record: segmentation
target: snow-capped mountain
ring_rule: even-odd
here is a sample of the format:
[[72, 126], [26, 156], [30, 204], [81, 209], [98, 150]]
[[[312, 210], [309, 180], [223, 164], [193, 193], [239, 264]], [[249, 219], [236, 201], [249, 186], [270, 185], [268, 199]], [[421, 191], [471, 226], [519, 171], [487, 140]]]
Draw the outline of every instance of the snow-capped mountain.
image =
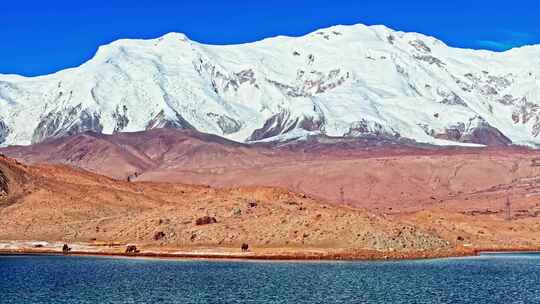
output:
[[300, 37], [276, 37], [249, 44], [224, 46], [206, 45], [192, 41], [182, 34], [172, 33], [154, 40], [120, 40], [99, 48], [95, 56], [81, 66], [45, 76], [28, 78], [14, 75], [0, 75], [0, 145], [28, 144], [89, 130], [105, 133], [136, 131], [161, 127], [190, 128], [243, 142], [297, 138], [311, 134], [322, 134], [330, 136], [361, 136], [365, 134], [413, 139], [417, 141], [442, 145], [460, 143], [501, 144], [513, 143], [533, 145], [540, 144], [540, 46], [525, 47], [501, 53], [453, 48], [434, 38], [420, 34], [395, 31], [382, 26], [334, 26]]

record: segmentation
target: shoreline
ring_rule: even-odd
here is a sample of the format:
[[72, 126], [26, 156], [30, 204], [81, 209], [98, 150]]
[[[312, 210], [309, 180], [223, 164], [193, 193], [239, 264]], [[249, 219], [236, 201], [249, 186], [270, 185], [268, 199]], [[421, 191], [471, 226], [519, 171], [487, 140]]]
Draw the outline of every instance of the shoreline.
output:
[[127, 254], [123, 252], [72, 251], [66, 254], [59, 250], [48, 249], [44, 250], [22, 248], [20, 249], [0, 249], [0, 256], [13, 255], [43, 255], [76, 256], [101, 257], [126, 258], [174, 259], [185, 260], [240, 260], [263, 261], [389, 261], [420, 260], [464, 257], [477, 256], [479, 252], [475, 251], [458, 251], [450, 250], [426, 252], [386, 252], [365, 250], [350, 252], [319, 252], [317, 253], [305, 251], [287, 252], [248, 252], [244, 253], [226, 252], [163, 252], [148, 251], [132, 254]]
[[139, 248], [140, 252], [134, 253], [126, 253], [123, 245], [119, 244], [111, 247], [89, 243], [70, 243], [71, 251], [66, 254], [62, 252], [63, 242], [31, 241], [9, 241], [0, 243], [0, 256], [11, 255], [59, 255], [130, 258], [170, 259], [197, 260], [243, 260], [266, 261], [393, 261], [469, 257], [478, 256], [484, 253], [540, 253], [540, 247], [519, 247], [509, 248], [487, 247], [467, 248], [461, 247], [419, 251], [381, 251], [365, 249], [358, 249], [300, 248], [276, 247], [262, 248], [255, 248], [246, 252], [242, 252], [238, 248], [224, 247], [165, 247], [143, 246]]
[[540, 253], [540, 248], [536, 249], [506, 249], [480, 249], [467, 252], [459, 251], [446, 251], [438, 253], [414, 252], [385, 252], [369, 251], [354, 253], [334, 253], [318, 254], [294, 253], [238, 253], [192, 253], [144, 252], [133, 254], [128, 254], [120, 252], [73, 251], [65, 254], [60, 250], [35, 250], [25, 249], [21, 250], [17, 249], [9, 250], [0, 249], [0, 256], [69, 256], [123, 258], [132, 259], [156, 259], [185, 260], [234, 261], [289, 261], [293, 262], [298, 261], [348, 261], [352, 262], [371, 261], [403, 261], [430, 260], [451, 258], [472, 257], [479, 256], [485, 254]]

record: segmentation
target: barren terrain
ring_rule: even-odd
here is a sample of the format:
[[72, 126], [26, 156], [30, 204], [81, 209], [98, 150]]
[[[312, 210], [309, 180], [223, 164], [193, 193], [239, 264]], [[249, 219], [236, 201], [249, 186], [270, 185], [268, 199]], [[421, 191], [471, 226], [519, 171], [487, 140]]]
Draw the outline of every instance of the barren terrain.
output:
[[[110, 135], [83, 134], [28, 147], [11, 147], [1, 151], [24, 162], [55, 164], [24, 166], [6, 158], [2, 160], [0, 185], [6, 185], [0, 204], [0, 240], [40, 240], [96, 244], [121, 244], [134, 243], [150, 252], [197, 252], [201, 254], [240, 253], [240, 244], [249, 243], [251, 254], [268, 257], [270, 253], [281, 257], [322, 255], [360, 257], [422, 257], [428, 252], [441, 256], [479, 250], [540, 250], [540, 152], [523, 148], [439, 148], [389, 144], [377, 145], [349, 141], [289, 143], [278, 146], [266, 145], [245, 145], [190, 131], [153, 130], [147, 132]], [[109, 177], [67, 167], [61, 163], [84, 168]], [[209, 224], [197, 225], [197, 220], [206, 217], [212, 219]], [[123, 250], [112, 246], [112, 252]]]
[[134, 243], [143, 248], [163, 247], [165, 251], [175, 248], [193, 249], [200, 248], [240, 248], [241, 243], [248, 243], [253, 249], [306, 250], [327, 250], [394, 251], [416, 252], [451, 249], [453, 245], [435, 235], [418, 229], [412, 225], [394, 222], [363, 210], [329, 205], [302, 194], [293, 193], [283, 189], [258, 187], [218, 189], [202, 186], [145, 182], [129, 183], [61, 166], [44, 166], [28, 167], [3, 157], [0, 161], [0, 170], [8, 180], [6, 193], [0, 202], [0, 239], [7, 241], [36, 240], [109, 245]]

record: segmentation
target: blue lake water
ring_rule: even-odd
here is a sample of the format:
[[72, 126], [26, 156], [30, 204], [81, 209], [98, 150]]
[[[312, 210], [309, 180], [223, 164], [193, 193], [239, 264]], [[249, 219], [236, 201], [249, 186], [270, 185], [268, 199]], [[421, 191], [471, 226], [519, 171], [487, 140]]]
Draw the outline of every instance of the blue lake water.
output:
[[490, 303], [540, 303], [540, 254], [495, 254], [476, 257], [419, 261], [381, 262], [299, 262], [201, 261], [130, 259], [60, 256], [0, 256], [0, 303], [235, 303]]

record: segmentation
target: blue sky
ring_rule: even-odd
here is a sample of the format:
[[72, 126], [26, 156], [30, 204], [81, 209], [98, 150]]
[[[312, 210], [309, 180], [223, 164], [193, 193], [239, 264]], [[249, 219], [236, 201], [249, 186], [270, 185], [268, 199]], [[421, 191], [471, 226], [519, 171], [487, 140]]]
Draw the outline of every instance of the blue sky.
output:
[[302, 35], [319, 28], [339, 24], [383, 24], [398, 30], [420, 32], [437, 37], [451, 46], [489, 49], [499, 51], [526, 44], [540, 43], [540, 3], [528, 0], [501, 1], [469, 0], [420, 0], [400, 1], [388, 0], [366, 1], [319, 0], [259, 1], [225, 0], [221, 1], [111, 0], [91, 0], [9, 1], [0, 2], [0, 74], [12, 73], [30, 76], [50, 73], [64, 68], [77, 66], [92, 57], [98, 46], [120, 38], [154, 38], [173, 31], [186, 33], [191, 39], [206, 43], [223, 44], [247, 42], [281, 34], [295, 36]]

